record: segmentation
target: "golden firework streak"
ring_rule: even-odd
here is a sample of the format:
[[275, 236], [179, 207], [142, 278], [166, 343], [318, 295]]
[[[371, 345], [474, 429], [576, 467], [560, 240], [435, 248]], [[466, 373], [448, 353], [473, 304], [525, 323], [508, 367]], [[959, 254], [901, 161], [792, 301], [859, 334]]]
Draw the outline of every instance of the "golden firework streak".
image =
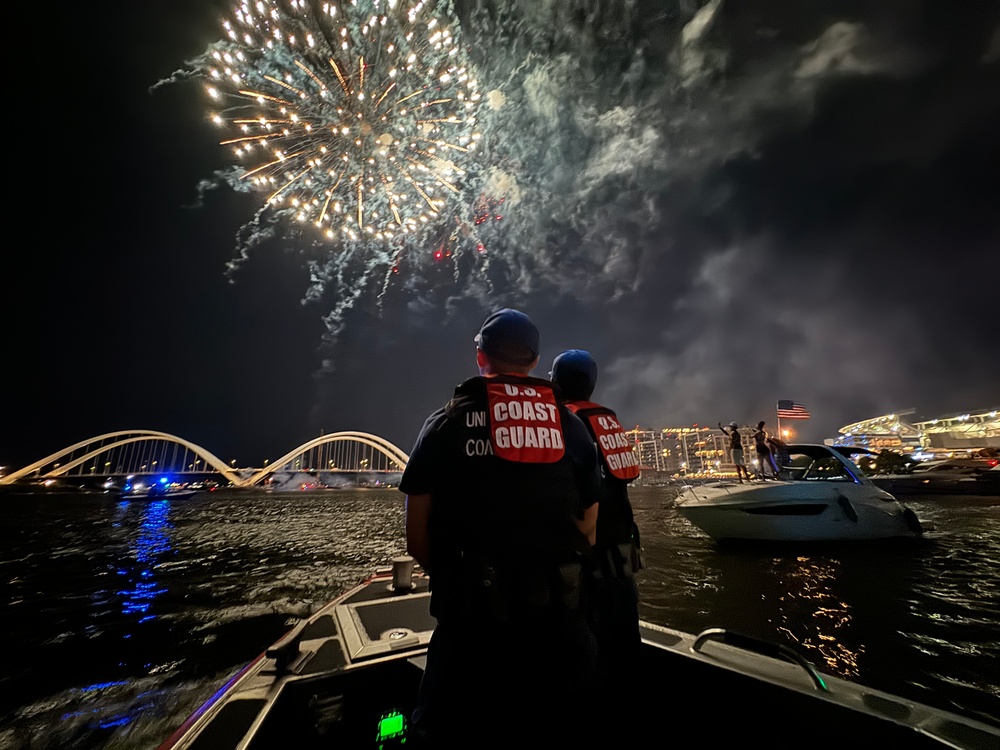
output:
[[294, 64], [302, 70], [307, 75], [324, 91], [328, 90], [326, 86], [323, 82], [310, 68], [306, 66], [299, 60], [295, 60]]
[[432, 144], [441, 148], [447, 148], [460, 151], [468, 154], [471, 150], [456, 144], [449, 143], [444, 141], [439, 141], [427, 139], [414, 139], [426, 143]]
[[293, 103], [283, 99], [258, 92], [247, 90], [239, 90], [238, 93], [249, 98], [262, 98], [262, 99], [291, 107], [295, 106]]
[[325, 219], [330, 202], [333, 198], [336, 189], [342, 181], [343, 175], [342, 171], [335, 184], [326, 191], [326, 199], [323, 204], [322, 210], [318, 222], [320, 223]]
[[267, 140], [272, 137], [270, 134], [263, 134], [265, 135], [250, 136], [239, 138], [220, 141], [220, 145], [229, 145], [249, 141], [260, 141]]
[[416, 150], [416, 152], [428, 158], [449, 166], [462, 174], [466, 174], [466, 170], [464, 170], [448, 160], [422, 150]]
[[425, 89], [420, 89], [402, 98], [397, 100], [393, 103], [393, 107], [403, 103], [410, 99], [423, 93]]
[[264, 79], [289, 90], [297, 94], [301, 97], [305, 97], [305, 93], [300, 89], [272, 76], [264, 75]]
[[265, 119], [257, 117], [259, 118], [234, 119], [232, 122], [237, 125], [244, 124], [262, 125], [285, 124], [290, 124], [294, 121], [287, 119]]
[[[400, 168], [400, 170], [408, 179], [411, 184], [413, 189], [423, 198], [430, 208], [435, 214], [439, 213], [438, 209], [435, 205], [432, 200], [421, 187], [417, 180], [407, 171]], [[417, 167], [423, 167], [429, 169], [425, 165], [407, 156], [405, 160]]]
[[[297, 152], [282, 158], [278, 158], [271, 162], [265, 163], [257, 167], [242, 174], [240, 179], [245, 179], [267, 168], [280, 164], [285, 161], [292, 159], [299, 156], [305, 152]], [[291, 179], [293, 181], [297, 180], [300, 175], [299, 175]], [[277, 192], [284, 190], [287, 184], [284, 187], [280, 188]]]
[[396, 222], [399, 226], [403, 226], [403, 223], [397, 209], [387, 178], [384, 173], [380, 173], [380, 178], [384, 188], [387, 200]]
[[357, 187], [358, 215], [358, 221], [359, 229], [363, 229], [363, 187], [362, 182], [364, 173], [363, 172], [358, 176]]
[[346, 81], [344, 78], [336, 61], [331, 58], [328, 61], [335, 73], [343, 89], [346, 96], [350, 96], [350, 91]]
[[396, 82], [394, 80], [385, 91], [379, 98], [375, 104], [376, 109], [380, 106], [382, 102], [386, 97], [396, 86]]
[[273, 193], [266, 199], [266, 203], [271, 203], [284, 191], [295, 182], [311, 170], [306, 169], [294, 176], [287, 182]]

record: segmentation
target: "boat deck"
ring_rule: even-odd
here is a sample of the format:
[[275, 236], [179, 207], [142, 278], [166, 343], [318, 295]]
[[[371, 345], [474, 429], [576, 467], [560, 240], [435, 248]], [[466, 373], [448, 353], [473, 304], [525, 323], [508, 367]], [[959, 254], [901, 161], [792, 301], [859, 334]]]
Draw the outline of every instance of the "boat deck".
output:
[[[409, 588], [395, 585], [393, 575], [385, 572], [332, 603], [301, 623], [238, 674], [161, 746], [160, 750], [310, 750], [322, 748], [405, 748], [407, 721], [413, 709], [434, 621], [429, 612], [428, 578], [418, 573]], [[630, 689], [641, 736], [638, 747], [664, 747], [676, 735], [703, 747], [743, 746], [752, 741], [771, 747], [845, 748], [863, 743], [867, 746], [976, 750], [998, 750], [1000, 729], [833, 677], [825, 677], [787, 648], [718, 629], [695, 635], [643, 622], [642, 677]], [[493, 722], [506, 720], [499, 708], [485, 706], [484, 731]], [[487, 730], [477, 745], [488, 747]]]

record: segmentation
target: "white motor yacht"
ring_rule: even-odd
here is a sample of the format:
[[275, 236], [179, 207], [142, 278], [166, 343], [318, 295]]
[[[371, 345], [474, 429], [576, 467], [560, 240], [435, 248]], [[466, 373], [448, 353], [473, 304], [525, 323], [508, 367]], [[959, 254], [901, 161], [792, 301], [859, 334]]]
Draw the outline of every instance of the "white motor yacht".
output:
[[747, 540], [772, 542], [849, 541], [888, 539], [917, 539], [923, 535], [923, 527], [914, 513], [886, 491], [875, 486], [852, 461], [828, 446], [817, 444], [788, 445], [788, 456], [783, 456], [780, 479], [741, 482], [733, 480], [685, 488], [675, 501], [679, 514], [718, 542]]

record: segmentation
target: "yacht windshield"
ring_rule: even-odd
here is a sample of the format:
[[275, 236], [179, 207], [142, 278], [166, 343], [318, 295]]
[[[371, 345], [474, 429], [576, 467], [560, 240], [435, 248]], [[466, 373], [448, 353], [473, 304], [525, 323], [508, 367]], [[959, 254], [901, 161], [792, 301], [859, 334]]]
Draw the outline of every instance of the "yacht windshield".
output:
[[858, 482], [863, 474], [859, 467], [850, 460], [831, 451], [824, 449], [820, 446], [790, 446], [789, 455], [789, 461], [786, 467], [790, 479], [813, 481]]

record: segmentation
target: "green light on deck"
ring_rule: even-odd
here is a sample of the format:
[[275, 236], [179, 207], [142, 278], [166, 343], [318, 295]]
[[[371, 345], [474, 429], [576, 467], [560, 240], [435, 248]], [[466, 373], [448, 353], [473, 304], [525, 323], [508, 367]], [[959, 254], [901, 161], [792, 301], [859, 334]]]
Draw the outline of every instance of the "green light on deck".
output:
[[[382, 743], [390, 739], [401, 737], [405, 734], [406, 728], [406, 723], [404, 715], [398, 711], [393, 711], [387, 713], [380, 717], [378, 725], [377, 743]], [[401, 741], [405, 742], [405, 738]]]

